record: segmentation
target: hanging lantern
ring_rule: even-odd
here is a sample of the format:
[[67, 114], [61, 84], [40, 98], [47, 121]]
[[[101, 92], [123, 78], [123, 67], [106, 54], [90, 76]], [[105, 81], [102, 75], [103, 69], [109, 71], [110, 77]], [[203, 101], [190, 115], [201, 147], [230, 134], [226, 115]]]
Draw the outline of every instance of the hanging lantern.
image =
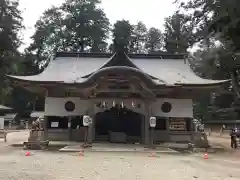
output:
[[107, 102], [103, 101], [103, 108], [106, 108], [106, 103]]
[[90, 126], [88, 125], [92, 124], [92, 118], [90, 116], [86, 115], [84, 115], [83, 118], [83, 125], [86, 126]]
[[134, 101], [132, 101], [132, 107], [135, 108], [136, 108], [136, 102]]
[[150, 117], [149, 122], [149, 124], [151, 128], [155, 128], [156, 126], [156, 117]]
[[122, 100], [121, 107], [124, 108], [124, 104]]

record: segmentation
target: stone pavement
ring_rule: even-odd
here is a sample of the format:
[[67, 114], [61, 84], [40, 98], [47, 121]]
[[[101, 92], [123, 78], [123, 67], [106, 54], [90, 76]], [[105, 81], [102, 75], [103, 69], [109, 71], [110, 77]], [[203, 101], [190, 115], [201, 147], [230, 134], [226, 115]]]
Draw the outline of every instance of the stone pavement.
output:
[[232, 149], [230, 146], [230, 137], [226, 138], [227, 137], [215, 136], [208, 136], [208, 139], [211, 145], [216, 146], [220, 146], [224, 148], [226, 150], [231, 151]]
[[[95, 151], [101, 151], [99, 152], [106, 151], [118, 151], [123, 152], [121, 151], [129, 152], [127, 151], [135, 152], [146, 151], [142, 145], [132, 145], [120, 144], [122, 145], [117, 144], [113, 144], [107, 143], [108, 144], [100, 143], [94, 143], [93, 146], [92, 150]], [[7, 134], [7, 145], [17, 146], [23, 146], [23, 142], [27, 141], [29, 134], [29, 130], [21, 130], [17, 132], [11, 132]], [[177, 152], [174, 149], [178, 151], [188, 150], [188, 144], [168, 143], [164, 143], [159, 145], [158, 145], [156, 150], [154, 151], [167, 152]], [[50, 141], [50, 146], [62, 148], [63, 151], [77, 151], [82, 144], [82, 143], [77, 142], [65, 141]], [[229, 139], [225, 138], [215, 138], [211, 136], [209, 138], [210, 142], [213, 146], [213, 149], [221, 150], [225, 148], [229, 149]], [[0, 138], [0, 142], [5, 142], [3, 141], [5, 140]], [[204, 151], [204, 149], [198, 149], [198, 151]]]
[[[27, 140], [29, 136], [29, 130], [21, 130], [17, 131], [11, 131], [7, 133], [7, 144], [11, 145], [14, 144], [23, 144], [24, 141], [28, 141]], [[2, 138], [0, 138], [0, 142], [4, 142], [4, 139]]]
[[[87, 148], [83, 150], [89, 152], [146, 152], [171, 153], [179, 153], [179, 152], [167, 147], [157, 146], [156, 149], [152, 149], [144, 148], [144, 146], [143, 145], [129, 144], [123, 144], [105, 143], [93, 143], [91, 148]], [[70, 145], [66, 146], [63, 148], [59, 149], [59, 151], [64, 152], [78, 152], [82, 150], [82, 146], [81, 148], [82, 143], [81, 143], [77, 145]]]

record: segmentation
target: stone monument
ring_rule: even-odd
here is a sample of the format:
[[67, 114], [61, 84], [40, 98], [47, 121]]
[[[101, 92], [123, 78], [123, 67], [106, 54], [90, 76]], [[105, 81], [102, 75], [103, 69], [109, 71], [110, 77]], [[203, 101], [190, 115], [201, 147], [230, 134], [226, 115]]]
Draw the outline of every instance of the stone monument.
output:
[[29, 137], [27, 142], [24, 142], [24, 148], [28, 149], [32, 149], [37, 150], [44, 149], [48, 146], [49, 142], [49, 141], [44, 140], [44, 133], [43, 124], [44, 120], [43, 118], [39, 118], [35, 121], [33, 121], [31, 130], [30, 131]]

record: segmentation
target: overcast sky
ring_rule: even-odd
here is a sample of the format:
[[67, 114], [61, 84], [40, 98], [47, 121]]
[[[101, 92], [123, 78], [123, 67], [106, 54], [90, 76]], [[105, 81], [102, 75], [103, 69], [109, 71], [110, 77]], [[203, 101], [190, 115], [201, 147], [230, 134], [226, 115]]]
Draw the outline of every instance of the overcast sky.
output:
[[[131, 23], [135, 23], [139, 21], [143, 21], [148, 27], [154, 27], [158, 28], [163, 29], [164, 18], [171, 15], [176, 9], [176, 5], [173, 4], [174, 0], [102, 0], [102, 4], [101, 6], [112, 24], [116, 21], [123, 19], [130, 20]], [[44, 11], [53, 5], [57, 6], [66, 0], [20, 0], [20, 8], [23, 12], [24, 24], [26, 26], [26, 30], [23, 32], [25, 47], [31, 42], [30, 37], [34, 32], [34, 25], [36, 21], [37, 21]]]

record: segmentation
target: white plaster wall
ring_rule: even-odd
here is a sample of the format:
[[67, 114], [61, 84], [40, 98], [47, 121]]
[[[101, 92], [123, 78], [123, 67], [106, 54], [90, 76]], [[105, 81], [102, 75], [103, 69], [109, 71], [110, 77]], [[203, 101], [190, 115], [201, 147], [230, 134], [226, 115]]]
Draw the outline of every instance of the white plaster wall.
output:
[[[93, 105], [89, 104], [93, 102], [91, 102], [87, 100], [82, 100], [79, 98], [70, 98], [72, 97], [64, 98], [60, 98], [46, 97], [45, 102], [45, 110], [44, 115], [49, 116], [73, 116], [82, 115], [86, 114], [86, 111]], [[95, 113], [104, 111], [111, 108], [113, 106], [113, 102], [114, 100], [116, 104], [120, 104], [123, 102], [125, 106], [129, 109], [133, 110], [135, 112], [143, 114], [145, 113], [145, 108], [144, 103], [140, 100], [136, 100], [136, 104], [140, 104], [140, 108], [133, 108], [132, 105], [132, 100], [131, 100], [105, 99], [107, 100], [103, 100], [107, 103], [107, 108], [105, 109], [96, 107], [95, 105], [94, 110]], [[75, 110], [72, 112], [67, 112], [65, 109], [65, 103], [68, 101], [73, 101], [71, 102], [75, 103]], [[102, 101], [100, 100], [95, 100], [95, 103], [100, 102]]]
[[[70, 97], [64, 98], [60, 98], [46, 97], [45, 102], [45, 109], [44, 114], [47, 116], [71, 116], [84, 115], [90, 106], [90, 104], [91, 102], [86, 100], [82, 100], [79, 98], [74, 98]], [[68, 101], [73, 101], [71, 102], [75, 103], [75, 110], [72, 112], [67, 112], [65, 109], [65, 103]]]
[[[87, 100], [83, 100], [79, 98], [74, 98], [70, 97], [64, 98], [60, 98], [46, 97], [45, 102], [45, 110], [44, 114], [47, 116], [71, 116], [84, 115], [88, 109], [92, 106], [91, 104], [92, 102]], [[191, 118], [193, 117], [193, 113], [192, 100], [190, 99], [157, 99], [150, 107], [152, 116], [167, 117], [187, 117]], [[138, 101], [136, 102], [141, 104], [140, 108], [133, 108], [132, 105], [132, 100], [123, 100], [125, 106], [130, 109], [138, 113], [145, 114], [146, 110], [146, 108], [144, 104], [145, 103], [140, 100], [135, 100]], [[168, 113], [166, 113], [162, 112], [161, 107], [164, 102], [168, 102], [172, 104], [172, 110]], [[67, 112], [65, 109], [65, 104], [67, 101], [71, 101], [76, 104], [75, 105], [75, 110], [72, 112]], [[112, 107], [113, 100], [108, 99], [110, 100], [105, 100], [106, 104], [107, 102], [108, 109]], [[103, 111], [107, 109], [97, 108], [95, 105], [95, 113]], [[119, 104], [123, 101], [121, 100], [117, 100], [116, 98], [115, 102]]]
[[[193, 104], [191, 99], [157, 99], [157, 101], [151, 105], [151, 113], [153, 116], [166, 117], [181, 117], [192, 118], [193, 116]], [[162, 112], [161, 107], [164, 102], [168, 102], [172, 104], [172, 110], [168, 113], [166, 113]]]
[[0, 117], [0, 128], [1, 130], [4, 129], [4, 117]]

